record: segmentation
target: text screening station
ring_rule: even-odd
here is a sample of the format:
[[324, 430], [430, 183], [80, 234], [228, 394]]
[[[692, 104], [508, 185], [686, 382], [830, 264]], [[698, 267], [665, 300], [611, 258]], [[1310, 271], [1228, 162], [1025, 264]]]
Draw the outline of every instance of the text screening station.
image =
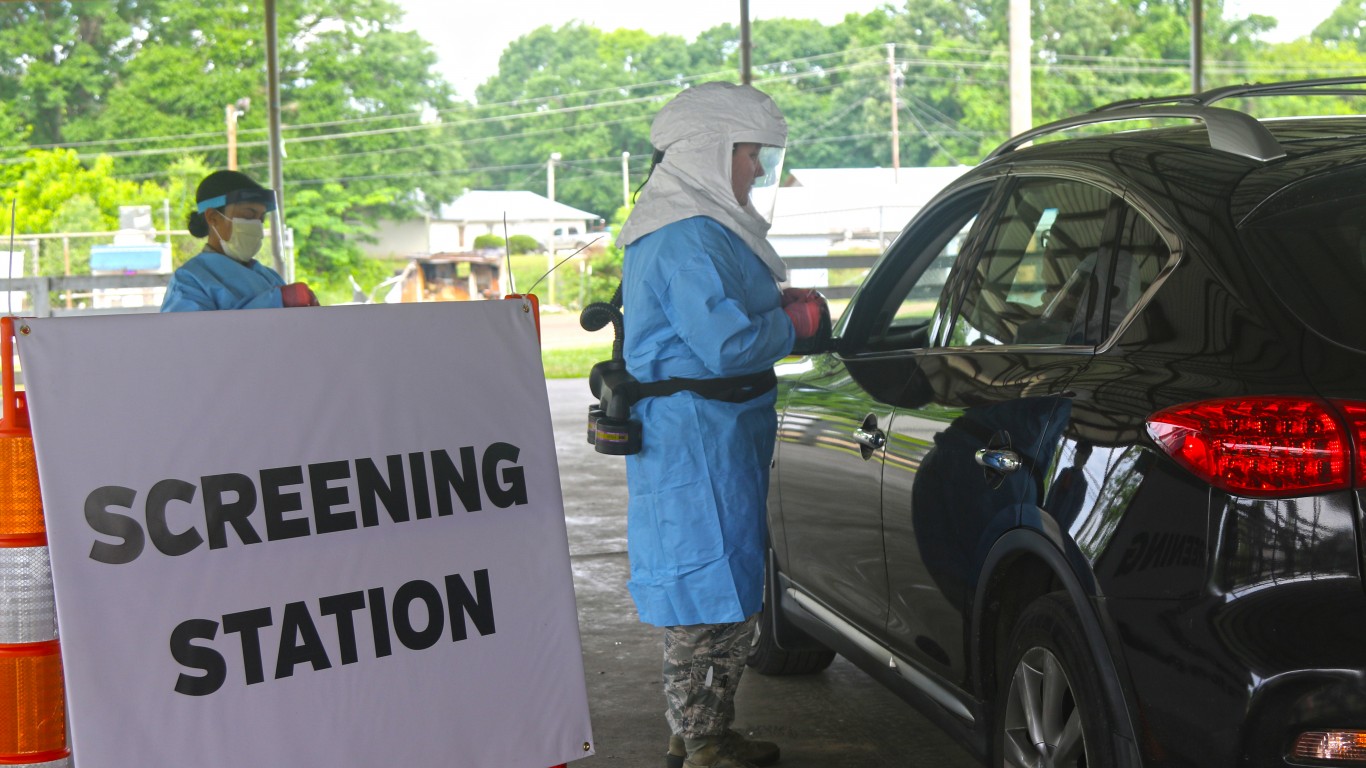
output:
[[[254, 478], [240, 472], [202, 476], [198, 485], [179, 479], [162, 479], [149, 488], [141, 505], [141, 519], [135, 513], [139, 493], [133, 488], [107, 484], [87, 495], [83, 510], [90, 529], [118, 541], [94, 540], [88, 557], [111, 566], [130, 563], [147, 553], [148, 539], [157, 553], [171, 557], [187, 555], [207, 543], [210, 550], [230, 547], [229, 529], [238, 544], [245, 545], [380, 526], [380, 507], [393, 524], [452, 515], [458, 506], [468, 513], [482, 510], [485, 499], [498, 509], [527, 504], [527, 487], [518, 446], [495, 441], [477, 455], [474, 446], [460, 447], [454, 458], [445, 450], [388, 455], [379, 463], [369, 458], [265, 469]], [[417, 579], [401, 585], [390, 600], [382, 587], [320, 597], [317, 614], [335, 623], [342, 665], [358, 661], [358, 626], [367, 627], [375, 657], [391, 655], [393, 639], [415, 651], [431, 647], [443, 637], [448, 623], [452, 642], [466, 639], [466, 614], [482, 636], [493, 633], [495, 626], [488, 571], [476, 570], [469, 581], [457, 573], [445, 576], [440, 585]], [[240, 636], [244, 681], [249, 685], [265, 681], [261, 631], [276, 626], [274, 610], [268, 607], [225, 614], [220, 621], [196, 618], [180, 622], [170, 636], [170, 650], [177, 663], [203, 674], [180, 674], [173, 688], [181, 694], [200, 696], [217, 692], [228, 678], [227, 660], [210, 643], [219, 631]], [[308, 663], [317, 671], [333, 666], [307, 602], [291, 602], [284, 607], [279, 624], [274, 679], [290, 677], [296, 665]], [[167, 515], [174, 505], [195, 505], [198, 496], [203, 525], [173, 531]], [[415, 602], [426, 608], [426, 627], [414, 627], [408, 610]], [[311, 516], [305, 513], [301, 490], [306, 483], [311, 501]]]

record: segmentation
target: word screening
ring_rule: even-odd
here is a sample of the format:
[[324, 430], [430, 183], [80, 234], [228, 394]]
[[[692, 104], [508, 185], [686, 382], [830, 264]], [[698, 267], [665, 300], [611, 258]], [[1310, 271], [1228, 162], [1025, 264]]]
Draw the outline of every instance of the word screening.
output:
[[[451, 643], [467, 639], [466, 615], [483, 637], [496, 632], [488, 571], [473, 571], [474, 592], [459, 574], [444, 576], [442, 587], [420, 579], [404, 583], [388, 601], [382, 587], [321, 597], [317, 602], [317, 613], [335, 627], [337, 642], [331, 653], [306, 602], [286, 603], [277, 626], [276, 617], [269, 607], [224, 614], [220, 622], [209, 619], [192, 619], [181, 622], [172, 632], [169, 643], [171, 655], [180, 665], [203, 674], [180, 673], [173, 690], [186, 696], [205, 696], [217, 692], [228, 679], [229, 662], [212, 643], [221, 627], [225, 636], [237, 635], [244, 682], [249, 686], [266, 681], [263, 641], [275, 647], [273, 679], [291, 678], [297, 665], [307, 664], [315, 671], [331, 669], [335, 657], [344, 665], [357, 663], [363, 650], [376, 659], [392, 655], [395, 637], [403, 647], [417, 651], [429, 649], [449, 634]], [[420, 606], [425, 618], [420, 627], [410, 618], [413, 606]]]
[[[481, 511], [485, 498], [499, 509], [528, 503], [525, 472], [517, 462], [521, 449], [508, 443], [494, 442], [477, 458], [474, 446], [458, 448], [458, 463], [445, 449], [385, 457], [383, 470], [370, 458], [259, 470], [256, 479], [240, 472], [202, 476], [198, 485], [179, 479], [163, 479], [151, 485], [142, 504], [141, 522], [134, 513], [138, 491], [114, 484], [95, 489], [85, 499], [84, 514], [90, 529], [118, 541], [94, 540], [89, 555], [93, 561], [114, 565], [131, 563], [143, 553], [148, 538], [159, 553], [173, 557], [193, 552], [207, 541], [210, 549], [222, 549], [230, 544], [229, 529], [242, 545], [272, 541], [379, 526], [381, 507], [393, 523], [432, 518], [434, 502], [436, 516], [452, 516], [457, 504], [467, 512]], [[186, 513], [204, 525], [173, 525], [171, 519], [185, 521]], [[311, 502], [307, 513], [302, 489], [306, 487]]]

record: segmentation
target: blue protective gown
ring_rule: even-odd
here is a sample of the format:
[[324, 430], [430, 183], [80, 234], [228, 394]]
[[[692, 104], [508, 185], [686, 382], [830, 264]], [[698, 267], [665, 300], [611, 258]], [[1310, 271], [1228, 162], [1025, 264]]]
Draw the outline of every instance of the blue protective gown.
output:
[[217, 252], [204, 250], [175, 271], [168, 285], [161, 307], [161, 312], [261, 308], [279, 308], [283, 306], [280, 288], [285, 283], [276, 271], [256, 261], [244, 264]]
[[[762, 608], [766, 495], [776, 427], [774, 391], [740, 404], [709, 399], [691, 392], [641, 400], [631, 411], [643, 426], [643, 450], [626, 458], [629, 491], [628, 544], [632, 572], [629, 587], [643, 622], [663, 626], [742, 621]], [[664, 226], [628, 245], [623, 270], [624, 352], [629, 372], [643, 383], [672, 377], [719, 378], [763, 371], [791, 352], [795, 329], [780, 306], [780, 291], [770, 271], [744, 242], [712, 218], [694, 217]]]

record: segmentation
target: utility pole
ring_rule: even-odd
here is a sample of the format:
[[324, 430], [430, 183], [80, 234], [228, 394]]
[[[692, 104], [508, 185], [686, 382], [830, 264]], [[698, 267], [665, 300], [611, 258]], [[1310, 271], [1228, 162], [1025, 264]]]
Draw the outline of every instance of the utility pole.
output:
[[623, 208], [629, 208], [630, 204], [629, 162], [630, 153], [627, 151], [622, 151], [622, 180], [623, 202]]
[[1008, 15], [1010, 114], [1009, 130], [1012, 137], [1032, 128], [1032, 110], [1031, 53], [1032, 39], [1030, 27], [1030, 0], [1009, 0]]
[[276, 207], [272, 221], [271, 251], [274, 268], [289, 282], [294, 281], [294, 263], [292, 251], [287, 265], [285, 261], [284, 241], [286, 224], [283, 173], [283, 158], [284, 146], [282, 137], [278, 42], [277, 0], [264, 0], [267, 77], [268, 121], [270, 148], [270, 186], [276, 194]]
[[898, 74], [895, 59], [895, 43], [890, 43], [886, 45], [889, 71], [889, 84], [891, 112], [891, 154], [894, 183], [899, 183], [899, 123]]
[[741, 83], [747, 85], [752, 84], [751, 55], [752, 44], [749, 5], [749, 0], [740, 0], [741, 20], [740, 32], [741, 36], [740, 52], [741, 56]]
[[227, 169], [232, 170], [238, 170], [237, 143], [237, 132], [238, 118], [248, 111], [251, 101], [249, 97], [242, 97], [232, 104], [227, 105], [225, 109], [226, 115], [227, 157]]
[[227, 166], [228, 170], [236, 170], [238, 166], [237, 159], [237, 110], [235, 105], [229, 104], [226, 109]]
[[1204, 23], [1203, 0], [1193, 0], [1192, 6], [1191, 35], [1191, 61], [1192, 93], [1200, 93], [1203, 89], [1202, 81], [1203, 77], [1203, 31]]
[[546, 276], [547, 288], [547, 306], [553, 306], [555, 302], [555, 277], [553, 273], [555, 266], [555, 227], [554, 214], [555, 192], [555, 166], [562, 156], [560, 152], [552, 152], [549, 156], [547, 163], [547, 196], [550, 202], [549, 236], [547, 243], [547, 272]]

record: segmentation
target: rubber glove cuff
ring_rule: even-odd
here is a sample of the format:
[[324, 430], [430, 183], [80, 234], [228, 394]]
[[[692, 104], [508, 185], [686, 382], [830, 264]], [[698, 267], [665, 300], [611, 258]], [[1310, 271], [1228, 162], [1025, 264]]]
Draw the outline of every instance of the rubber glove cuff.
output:
[[283, 307], [298, 307], [319, 306], [319, 302], [314, 293], [305, 283], [297, 282], [280, 287]]

